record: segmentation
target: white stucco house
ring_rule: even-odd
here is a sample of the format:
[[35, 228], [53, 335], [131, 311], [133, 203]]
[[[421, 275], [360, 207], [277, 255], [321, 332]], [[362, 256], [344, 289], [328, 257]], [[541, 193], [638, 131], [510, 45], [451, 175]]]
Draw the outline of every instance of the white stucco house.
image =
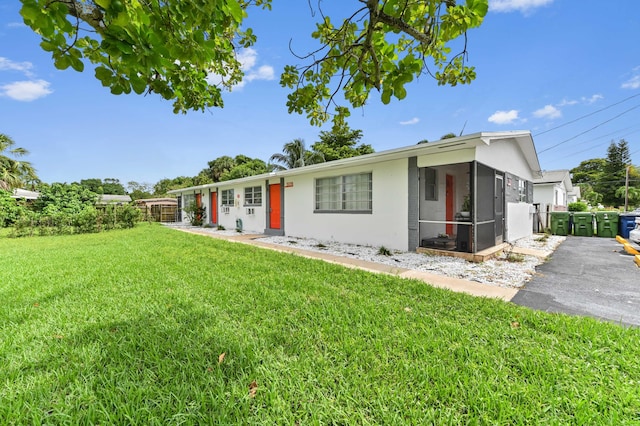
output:
[[543, 171], [541, 175], [533, 181], [534, 185], [533, 200], [540, 213], [539, 216], [542, 224], [545, 228], [549, 226], [549, 221], [550, 213], [556, 211], [567, 211], [568, 204], [575, 201], [579, 198], [579, 187], [573, 187], [569, 170], [555, 170], [553, 171]]
[[[533, 227], [533, 180], [539, 177], [540, 167], [532, 137], [529, 131], [506, 132], [486, 132], [394, 149], [366, 155], [228, 181], [169, 191], [178, 197], [179, 210], [193, 202], [206, 208], [206, 223], [212, 226], [220, 225], [231, 230], [241, 225], [243, 231], [378, 246], [413, 252], [420, 246], [472, 253], [509, 241], [531, 235]], [[187, 222], [186, 215], [181, 214], [179, 220]]]
[[31, 200], [29, 201], [36, 200], [40, 195], [40, 193], [33, 191], [23, 189], [15, 188], [17, 189], [13, 189], [11, 197], [14, 198], [18, 199]]

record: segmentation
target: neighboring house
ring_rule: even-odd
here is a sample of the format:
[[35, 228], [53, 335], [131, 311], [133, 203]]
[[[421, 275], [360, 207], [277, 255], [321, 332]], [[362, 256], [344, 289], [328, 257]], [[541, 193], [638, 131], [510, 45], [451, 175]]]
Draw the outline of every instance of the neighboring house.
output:
[[21, 189], [14, 189], [11, 196], [12, 198], [29, 200], [33, 200], [37, 199], [40, 195], [38, 192]]
[[534, 190], [533, 201], [538, 209], [541, 225], [545, 228], [549, 227], [550, 221], [550, 213], [556, 211], [567, 211], [567, 207], [570, 202], [576, 201], [579, 196], [579, 187], [573, 187], [569, 170], [555, 170], [553, 171], [543, 171], [541, 176], [534, 180]]
[[120, 205], [130, 203], [132, 200], [129, 195], [121, 195], [103, 194], [99, 194], [96, 203], [97, 206], [115, 204]]
[[[527, 131], [485, 132], [287, 170], [239, 179], [169, 191], [177, 195], [180, 208], [194, 202], [206, 208], [208, 225], [222, 225], [229, 229], [240, 228], [249, 232], [311, 238], [413, 251], [422, 246], [473, 253], [532, 234], [533, 225], [533, 179], [538, 176], [540, 168], [531, 134]], [[465, 204], [469, 205], [468, 213], [463, 212]], [[187, 221], [183, 213], [179, 220]]]
[[581, 191], [580, 186], [575, 185], [577, 186], [573, 186], [573, 190], [568, 192], [567, 193], [567, 198], [568, 204], [570, 204], [579, 201], [581, 198]]
[[140, 199], [136, 200], [136, 205], [147, 215], [152, 217], [157, 222], [176, 222], [178, 217], [178, 202], [176, 198], [150, 198], [148, 199]]

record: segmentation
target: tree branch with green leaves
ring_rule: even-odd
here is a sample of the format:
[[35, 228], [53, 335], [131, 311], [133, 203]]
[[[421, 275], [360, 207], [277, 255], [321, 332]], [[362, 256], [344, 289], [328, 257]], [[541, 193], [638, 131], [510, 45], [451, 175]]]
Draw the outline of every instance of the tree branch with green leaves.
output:
[[[42, 37], [41, 48], [51, 53], [56, 68], [83, 71], [86, 63], [94, 64], [96, 78], [114, 94], [155, 94], [173, 102], [174, 113], [224, 106], [223, 92], [231, 89], [243, 79], [242, 66], [237, 57], [237, 49], [251, 47], [258, 40], [252, 29], [243, 27], [244, 19], [258, 8], [270, 9], [272, 0], [22, 0], [21, 14], [25, 23]], [[281, 85], [291, 90], [287, 103], [289, 111], [306, 115], [312, 125], [320, 125], [331, 119], [338, 125], [342, 125], [350, 109], [364, 106], [373, 90], [379, 92], [383, 103], [388, 104], [392, 97], [403, 99], [406, 95], [405, 85], [424, 73], [431, 74], [439, 84], [467, 84], [475, 78], [475, 69], [466, 65], [466, 31], [480, 25], [488, 9], [488, 0], [468, 0], [462, 5], [453, 0], [357, 0], [362, 5], [336, 27], [330, 17], [322, 15], [312, 36], [320, 42], [320, 49], [300, 57], [307, 63], [286, 66], [280, 78]], [[462, 50], [450, 57], [451, 42], [462, 36], [465, 40]], [[337, 100], [340, 92], [347, 104], [343, 105]], [[432, 74], [428, 66], [433, 66], [436, 71]]]

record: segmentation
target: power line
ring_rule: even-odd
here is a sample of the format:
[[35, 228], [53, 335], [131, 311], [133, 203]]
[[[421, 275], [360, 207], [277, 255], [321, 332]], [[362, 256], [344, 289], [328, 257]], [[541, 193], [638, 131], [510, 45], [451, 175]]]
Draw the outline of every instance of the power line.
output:
[[[612, 121], [629, 112], [638, 108], [640, 108], [640, 104], [639, 104], [605, 121], [570, 138], [558, 143], [538, 152], [540, 154], [557, 147], [565, 143], [575, 139], [603, 125]], [[633, 96], [640, 96], [639, 94]]]
[[579, 117], [571, 121], [562, 124], [555, 127], [536, 134], [534, 136], [538, 136], [566, 126], [593, 115], [620, 104], [625, 102], [636, 97], [640, 96], [640, 93], [626, 98], [620, 101], [600, 109], [585, 115]]

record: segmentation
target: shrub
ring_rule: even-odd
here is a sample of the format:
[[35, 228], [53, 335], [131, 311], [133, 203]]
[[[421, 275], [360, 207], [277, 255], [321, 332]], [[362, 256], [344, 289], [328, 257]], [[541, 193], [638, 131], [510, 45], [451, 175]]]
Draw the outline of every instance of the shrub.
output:
[[383, 246], [381, 246], [378, 250], [378, 254], [380, 255], [389, 256], [392, 254], [391, 250]]
[[26, 213], [27, 209], [24, 201], [19, 201], [11, 197], [11, 193], [0, 189], [0, 227], [3, 227], [13, 225], [16, 220], [21, 216]]
[[577, 201], [577, 202], [570, 203], [568, 206], [568, 211], [573, 212], [583, 212], [588, 210], [588, 207], [586, 203], [581, 201]]
[[141, 217], [141, 213], [139, 209], [129, 204], [125, 204], [117, 208], [119, 214], [118, 221], [121, 228], [129, 229], [134, 227], [136, 223], [140, 221]]
[[184, 211], [192, 226], [202, 226], [206, 217], [206, 208], [203, 206], [198, 206], [196, 202], [194, 201], [188, 205], [184, 207]]

